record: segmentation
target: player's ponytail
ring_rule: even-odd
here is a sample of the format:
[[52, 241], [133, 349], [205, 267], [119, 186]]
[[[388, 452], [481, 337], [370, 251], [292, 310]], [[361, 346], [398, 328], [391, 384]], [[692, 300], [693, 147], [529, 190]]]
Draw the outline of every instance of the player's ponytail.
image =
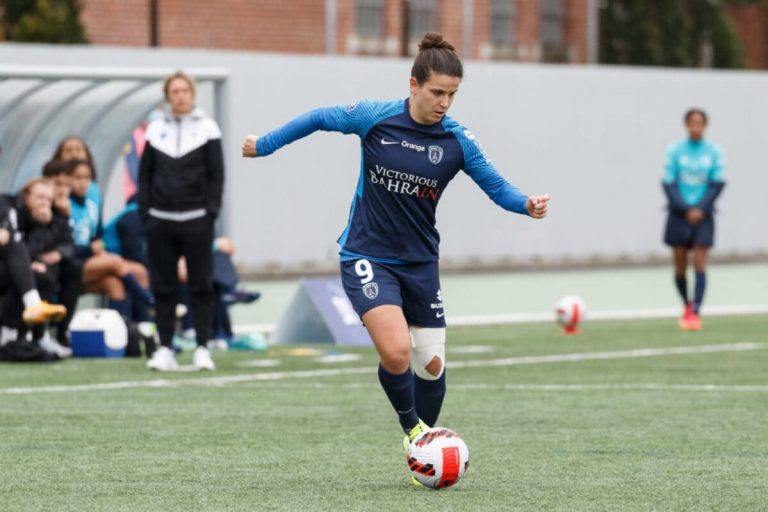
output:
[[419, 45], [419, 51], [414, 62], [411, 75], [416, 79], [419, 84], [423, 84], [429, 79], [430, 73], [441, 74], [461, 78], [463, 77], [463, 66], [461, 61], [456, 53], [455, 48], [451, 43], [445, 40], [441, 34], [432, 32], [426, 34]]

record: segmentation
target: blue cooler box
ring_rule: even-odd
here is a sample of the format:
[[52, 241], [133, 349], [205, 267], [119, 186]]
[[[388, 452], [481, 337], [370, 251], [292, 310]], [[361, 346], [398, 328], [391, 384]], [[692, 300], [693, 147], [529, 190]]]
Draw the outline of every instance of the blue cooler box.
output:
[[70, 325], [71, 343], [74, 357], [124, 357], [128, 336], [127, 328], [122, 318], [116, 311], [109, 309], [88, 309], [77, 312]]

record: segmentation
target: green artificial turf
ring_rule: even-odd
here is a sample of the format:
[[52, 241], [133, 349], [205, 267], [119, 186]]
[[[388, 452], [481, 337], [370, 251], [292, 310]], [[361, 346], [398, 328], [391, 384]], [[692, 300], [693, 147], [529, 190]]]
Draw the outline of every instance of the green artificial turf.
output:
[[[410, 487], [397, 420], [377, 382], [374, 350], [316, 347], [323, 351], [360, 355], [360, 360], [337, 363], [318, 363], [316, 354], [296, 355], [283, 346], [257, 352], [214, 353], [219, 369], [213, 373], [156, 374], [144, 369], [144, 360], [73, 360], [47, 365], [0, 364], [0, 510], [92, 511], [309, 510], [554, 510], [569, 511], [768, 510], [768, 319], [760, 316], [706, 318], [703, 332], [681, 333], [673, 320], [588, 323], [580, 336], [564, 337], [550, 324], [451, 328], [448, 333], [448, 359], [462, 367], [448, 368], [448, 392], [440, 424], [456, 430], [469, 444], [471, 463], [466, 477], [453, 488], [433, 492]], [[723, 351], [642, 357], [632, 350], [723, 345]], [[580, 353], [581, 361], [549, 361], [522, 357]], [[72, 386], [123, 382], [124, 389], [92, 389]], [[273, 359], [279, 366], [259, 368], [242, 364]], [[183, 353], [179, 362], [189, 364], [191, 356]]]

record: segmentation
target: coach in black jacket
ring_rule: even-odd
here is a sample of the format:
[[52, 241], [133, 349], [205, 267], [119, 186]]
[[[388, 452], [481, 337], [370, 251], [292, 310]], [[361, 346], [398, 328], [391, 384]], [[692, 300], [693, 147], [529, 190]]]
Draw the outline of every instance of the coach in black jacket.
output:
[[178, 72], [165, 79], [164, 93], [171, 110], [149, 125], [146, 132], [147, 143], [140, 164], [138, 207], [146, 226], [151, 284], [156, 304], [156, 322], [162, 347], [154, 353], [147, 367], [162, 371], [173, 370], [177, 365], [171, 349], [178, 292], [177, 264], [181, 256], [185, 256], [189, 275], [189, 289], [198, 346], [194, 354], [193, 363], [199, 369], [214, 370], [214, 364], [206, 347], [211, 328], [214, 309], [214, 298], [212, 276], [212, 247], [214, 232], [213, 224], [219, 212], [223, 191], [224, 171], [220, 129], [216, 123], [194, 104], [195, 82], [184, 73]]

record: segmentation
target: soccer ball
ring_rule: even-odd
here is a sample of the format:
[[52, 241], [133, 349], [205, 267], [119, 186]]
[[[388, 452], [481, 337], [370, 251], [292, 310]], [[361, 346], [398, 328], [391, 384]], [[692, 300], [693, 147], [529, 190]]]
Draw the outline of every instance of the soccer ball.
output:
[[456, 433], [446, 428], [430, 428], [417, 436], [410, 444], [407, 456], [407, 463], [414, 477], [426, 487], [436, 489], [453, 486], [465, 474], [469, 463], [469, 453], [467, 445]]
[[579, 325], [583, 321], [586, 313], [586, 306], [584, 301], [580, 298], [576, 296], [565, 296], [559, 300], [556, 306], [556, 318], [558, 323], [563, 326], [565, 334], [577, 334]]

